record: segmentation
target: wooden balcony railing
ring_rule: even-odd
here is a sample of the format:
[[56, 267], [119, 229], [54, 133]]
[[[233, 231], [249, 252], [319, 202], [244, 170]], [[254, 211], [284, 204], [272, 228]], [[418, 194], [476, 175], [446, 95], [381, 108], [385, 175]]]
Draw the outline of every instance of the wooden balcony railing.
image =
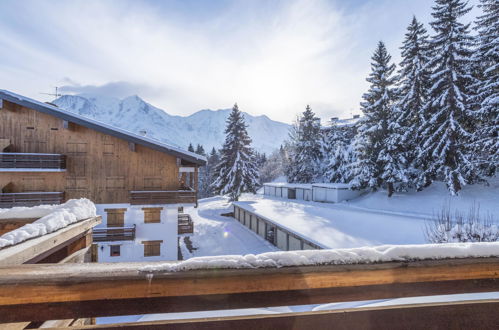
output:
[[135, 239], [136, 229], [135, 225], [131, 227], [117, 227], [95, 228], [93, 230], [93, 241], [97, 242], [112, 241], [132, 241]]
[[180, 213], [182, 214], [178, 214], [178, 234], [192, 234], [194, 229], [194, 224], [190, 215], [188, 214], [184, 214]]
[[196, 204], [197, 198], [196, 191], [192, 190], [178, 190], [174, 191], [130, 191], [130, 204], [135, 205], [164, 204]]
[[[256, 269], [213, 269], [209, 264], [206, 268], [188, 271], [148, 273], [144, 268], [165, 267], [164, 261], [136, 263], [19, 265], [0, 268], [0, 322], [18, 322], [72, 319], [111, 316], [202, 311], [214, 311], [227, 309], [271, 307], [385, 299], [499, 291], [499, 257], [406, 261], [365, 264], [322, 265]], [[98, 325], [87, 328], [176, 329], [328, 329], [333, 326], [340, 329], [446, 329], [450, 328], [471, 329], [497, 329], [499, 300], [468, 297], [461, 301], [436, 300], [432, 303], [414, 302], [410, 304], [275, 314], [250, 315]]]
[[66, 156], [59, 154], [15, 153], [0, 153], [0, 169], [26, 169], [41, 170], [45, 169], [56, 170], [61, 170], [66, 169]]
[[20, 192], [18, 193], [0, 193], [0, 208], [10, 208], [20, 206], [36, 206], [44, 204], [61, 204], [64, 200], [64, 192]]

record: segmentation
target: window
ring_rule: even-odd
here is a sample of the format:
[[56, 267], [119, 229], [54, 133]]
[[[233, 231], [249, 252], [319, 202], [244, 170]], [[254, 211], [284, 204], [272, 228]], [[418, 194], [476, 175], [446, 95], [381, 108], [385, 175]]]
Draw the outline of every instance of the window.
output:
[[161, 219], [161, 211], [164, 209], [161, 207], [157, 207], [159, 208], [142, 208], [142, 209], [144, 212], [144, 223], [160, 223]]
[[111, 245], [110, 248], [110, 256], [113, 257], [120, 256], [120, 245]]
[[107, 209], [103, 210], [107, 213], [107, 226], [110, 227], [124, 227], [124, 217], [125, 211], [128, 209], [124, 208], [121, 208], [123, 209]]
[[161, 244], [164, 241], [160, 240], [157, 240], [153, 241], [141, 241], [144, 246], [144, 257], [153, 256], [160, 256]]

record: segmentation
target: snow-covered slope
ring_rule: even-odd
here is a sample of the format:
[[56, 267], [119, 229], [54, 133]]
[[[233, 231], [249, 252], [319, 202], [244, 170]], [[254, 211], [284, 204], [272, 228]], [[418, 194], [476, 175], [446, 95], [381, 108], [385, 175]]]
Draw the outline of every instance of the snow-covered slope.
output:
[[[163, 110], [149, 104], [137, 96], [131, 96], [121, 100], [116, 98], [86, 94], [78, 95], [65, 95], [52, 102], [63, 109], [115, 126], [137, 133], [141, 131], [146, 131], [148, 136], [186, 149], [190, 142], [194, 145], [201, 144], [207, 152], [213, 147], [220, 148], [225, 138], [224, 130], [230, 110], [202, 110], [186, 117], [170, 115]], [[288, 135], [289, 125], [269, 119], [267, 116], [254, 116], [244, 113], [245, 118], [248, 125], [248, 132], [253, 141], [254, 148], [259, 151], [269, 153], [278, 148]]]

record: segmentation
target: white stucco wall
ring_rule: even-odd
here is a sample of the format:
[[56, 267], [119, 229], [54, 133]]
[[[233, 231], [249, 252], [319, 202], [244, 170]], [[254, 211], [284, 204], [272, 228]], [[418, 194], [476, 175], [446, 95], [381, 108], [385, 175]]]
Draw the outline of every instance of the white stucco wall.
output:
[[[178, 205], [174, 204], [162, 205], [140, 205], [120, 204], [96, 204], [97, 214], [102, 215], [102, 223], [97, 227], [107, 227], [107, 214], [103, 209], [122, 208], [127, 208], [124, 217], [124, 223], [125, 227], [136, 225], [136, 236], [134, 241], [98, 242], [98, 254], [99, 262], [150, 261], [177, 260], [178, 254]], [[143, 207], [163, 207], [160, 223], [144, 223], [144, 214]], [[144, 245], [140, 242], [153, 240], [162, 240], [160, 256], [144, 257]], [[120, 256], [110, 257], [110, 245], [120, 245]]]

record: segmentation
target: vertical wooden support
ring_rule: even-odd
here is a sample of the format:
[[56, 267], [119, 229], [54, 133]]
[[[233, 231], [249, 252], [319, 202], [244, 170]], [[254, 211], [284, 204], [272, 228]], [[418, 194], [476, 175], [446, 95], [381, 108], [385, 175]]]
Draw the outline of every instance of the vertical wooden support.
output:
[[135, 152], [136, 152], [136, 144], [132, 142], [130, 142], [128, 143], [130, 151]]
[[4, 108], [3, 107], [3, 99], [0, 98], [0, 109]]
[[98, 244], [94, 243], [91, 246], [91, 262], [98, 262]]
[[196, 209], [198, 205], [198, 167], [196, 164], [194, 174], [194, 183], [195, 197], [196, 201], [195, 205]]

